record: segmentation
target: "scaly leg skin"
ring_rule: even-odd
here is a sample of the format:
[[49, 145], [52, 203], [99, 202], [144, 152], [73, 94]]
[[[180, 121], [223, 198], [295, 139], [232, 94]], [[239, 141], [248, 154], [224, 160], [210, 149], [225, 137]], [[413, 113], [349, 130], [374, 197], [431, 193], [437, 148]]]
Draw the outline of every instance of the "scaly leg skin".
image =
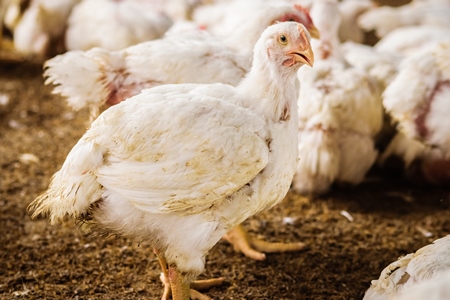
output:
[[158, 258], [162, 271], [160, 278], [164, 286], [164, 289], [163, 294], [161, 300], [170, 300], [171, 298], [171, 288], [170, 284], [168, 271], [167, 267], [167, 263], [164, 255], [159, 251], [155, 248], [154, 247], [154, 252]]
[[202, 294], [196, 290], [190, 289], [190, 284], [183, 275], [179, 272], [175, 266], [169, 266], [169, 278], [172, 289], [172, 300], [213, 300], [207, 296]]
[[272, 243], [268, 242], [258, 239], [250, 237], [241, 224], [237, 226], [222, 237], [224, 239], [234, 246], [234, 250], [238, 252], [242, 252], [246, 256], [252, 259], [257, 260], [263, 260], [267, 257], [263, 252], [269, 253], [282, 252], [286, 252], [302, 250], [306, 245], [300, 242], [294, 243]]
[[[221, 285], [225, 279], [223, 276], [219, 278], [210, 279], [204, 280], [198, 280], [191, 282], [190, 287], [190, 299], [206, 300], [210, 300], [210, 298], [204, 295], [196, 290], [201, 290], [208, 289], [212, 287]], [[172, 295], [171, 284], [169, 274], [167, 267], [167, 263], [163, 254], [158, 250], [154, 248], [154, 252], [157, 256], [162, 270], [160, 277], [160, 279], [164, 286], [164, 290], [163, 295], [161, 299], [164, 300], [170, 300]]]

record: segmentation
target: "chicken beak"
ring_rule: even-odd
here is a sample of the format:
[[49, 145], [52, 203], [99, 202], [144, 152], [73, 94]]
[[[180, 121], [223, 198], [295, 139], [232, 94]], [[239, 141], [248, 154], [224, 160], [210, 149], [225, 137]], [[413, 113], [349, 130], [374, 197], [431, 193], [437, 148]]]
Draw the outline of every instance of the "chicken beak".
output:
[[308, 66], [312, 67], [314, 63], [314, 54], [310, 46], [308, 45], [307, 49], [300, 49], [287, 53], [293, 55], [293, 56], [296, 62], [308, 65]]
[[320, 33], [318, 29], [312, 24], [311, 25], [308, 29], [308, 31], [310, 34], [311, 38], [320, 39]]

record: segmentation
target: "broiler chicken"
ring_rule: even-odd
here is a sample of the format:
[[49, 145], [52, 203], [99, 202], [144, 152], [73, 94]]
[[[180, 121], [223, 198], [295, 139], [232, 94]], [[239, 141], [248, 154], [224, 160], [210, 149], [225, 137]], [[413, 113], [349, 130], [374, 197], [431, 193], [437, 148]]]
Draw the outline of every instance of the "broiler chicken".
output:
[[350, 41], [359, 43], [363, 43], [364, 39], [364, 32], [358, 24], [358, 17], [362, 14], [375, 6], [374, 2], [370, 0], [344, 0], [339, 3], [339, 9], [341, 16], [341, 23], [339, 27], [339, 37], [341, 42]]
[[129, 46], [142, 42], [155, 39], [160, 38], [173, 23], [171, 19], [165, 14], [163, 8], [158, 5], [160, 1], [156, 0], [149, 1], [137, 0], [124, 0], [120, 1], [110, 0], [84, 0], [74, 8], [68, 20], [68, 27], [66, 33], [66, 46], [68, 50], [87, 50], [94, 47], [98, 47], [110, 50], [120, 50]]
[[[383, 104], [397, 126], [401, 136], [393, 140], [382, 156], [383, 161], [391, 155], [398, 155], [404, 160], [409, 176], [419, 178], [424, 183], [433, 183], [446, 184], [450, 183], [450, 136], [449, 132], [450, 124], [448, 116], [450, 112], [450, 40], [437, 43], [433, 46], [407, 58], [402, 64], [398, 75], [386, 89], [383, 95]], [[408, 168], [415, 162], [413, 171]], [[413, 152], [409, 149], [418, 149]]]
[[27, 56], [35, 57], [39, 60], [42, 60], [49, 56], [63, 52], [63, 37], [66, 27], [67, 19], [72, 9], [80, 0], [32, 0], [27, 8], [23, 12], [18, 8], [11, 7], [11, 9], [16, 9], [14, 21], [11, 21], [12, 27], [14, 46], [17, 51]]
[[[67, 216], [92, 221], [99, 227], [123, 235], [148, 239], [154, 247], [170, 285], [173, 300], [189, 299], [189, 284], [203, 271], [205, 255], [223, 235], [249, 217], [272, 207], [282, 200], [289, 190], [298, 156], [297, 147], [297, 69], [304, 64], [312, 65], [314, 60], [308, 31], [303, 25], [293, 22], [285, 22], [270, 26], [263, 33], [254, 48], [252, 69], [236, 87], [224, 84], [191, 84], [165, 85], [149, 89], [103, 112], [69, 153], [61, 169], [54, 175], [48, 190], [36, 199], [30, 206], [34, 216], [48, 213], [53, 224]], [[162, 299], [170, 298], [166, 288]]]
[[379, 279], [373, 280], [370, 287], [366, 292], [363, 300], [377, 300], [400, 299], [431, 299], [436, 300], [449, 298], [440, 298], [430, 297], [433, 293], [427, 294], [425, 298], [423, 293], [421, 298], [416, 296], [408, 297], [404, 297], [407, 295], [414, 295], [408, 291], [414, 291], [414, 288], [422, 283], [435, 281], [444, 276], [448, 279], [448, 274], [450, 270], [450, 235], [437, 240], [431, 244], [421, 248], [415, 252], [400, 258], [385, 268], [381, 273]]
[[394, 30], [381, 39], [374, 45], [374, 49], [378, 52], [394, 55], [400, 55], [407, 56], [419, 52], [424, 49], [435, 43], [446, 39], [450, 39], [450, 27], [441, 27], [430, 25], [422, 25], [420, 26], [412, 26], [402, 27]]
[[[210, 5], [199, 6], [194, 12], [193, 18], [195, 23], [200, 25], [214, 35], [225, 40], [228, 46], [240, 51], [243, 49], [252, 49], [254, 43], [254, 39], [248, 39], [249, 35], [258, 37], [261, 31], [260, 26], [255, 20], [267, 20], [271, 19], [274, 22], [294, 21], [306, 25], [312, 37], [317, 35], [315, 28], [306, 24], [312, 23], [308, 11], [304, 6], [297, 3], [293, 4], [288, 1], [270, 0], [252, 0], [242, 1], [236, 0], [229, 2], [220, 2]], [[264, 22], [266, 28], [273, 23]], [[297, 11], [291, 10], [294, 6]], [[281, 10], [285, 13], [280, 14]], [[278, 17], [274, 18], [275, 13]]]
[[407, 26], [428, 25], [446, 27], [450, 27], [450, 0], [418, 0], [420, 1], [415, 0], [408, 4], [399, 7], [383, 6], [370, 9], [359, 17], [359, 25], [367, 31], [375, 30], [376, 35], [381, 38], [385, 36], [394, 29]]
[[351, 67], [342, 58], [339, 47], [338, 29], [340, 17], [336, 0], [316, 0], [311, 10], [311, 16], [321, 35], [320, 41], [313, 40], [312, 44], [316, 58], [316, 65], [311, 70], [299, 70], [300, 92], [298, 101], [299, 111], [299, 160], [293, 186], [296, 191], [305, 194], [318, 194], [326, 192], [333, 182], [356, 184], [360, 183], [364, 178], [366, 173], [375, 161], [377, 154], [374, 144], [374, 138], [382, 126], [382, 106], [380, 97], [373, 79], [360, 70]]
[[[171, 34], [164, 38], [139, 44], [117, 52], [112, 52], [102, 49], [93, 49], [87, 52], [77, 51], [71, 51], [47, 61], [45, 67], [46, 84], [52, 83], [56, 85], [53, 92], [65, 96], [69, 105], [76, 110], [86, 107], [91, 107], [91, 115], [94, 119], [98, 114], [99, 108], [104, 104], [112, 105], [138, 93], [143, 89], [162, 84], [173, 83], [210, 83], [219, 82], [233, 85], [237, 84], [250, 67], [253, 46], [265, 28], [279, 20], [285, 20], [287, 15], [293, 16], [317, 37], [317, 32], [306, 10], [302, 9], [298, 6], [285, 5], [277, 7], [268, 6], [243, 25], [244, 26], [225, 42], [205, 32], [192, 32], [180, 34]], [[232, 42], [241, 47], [239, 52], [234, 51], [227, 46]], [[245, 44], [239, 44], [243, 37], [247, 38]]]
[[378, 87], [380, 94], [395, 77], [397, 73], [399, 65], [403, 58], [403, 55], [392, 53], [390, 52], [386, 53], [382, 51], [378, 51], [373, 47], [366, 45], [347, 41], [341, 45], [340, 49], [346, 61], [347, 62], [354, 67], [368, 74], [376, 80], [378, 84]]
[[8, 36], [5, 34], [8, 29], [12, 28], [14, 22], [16, 18], [17, 12], [20, 2], [19, 0], [4, 0], [0, 2], [0, 61], [13, 62], [18, 62], [22, 61], [23, 57], [16, 51], [15, 51], [13, 42], [12, 37]]

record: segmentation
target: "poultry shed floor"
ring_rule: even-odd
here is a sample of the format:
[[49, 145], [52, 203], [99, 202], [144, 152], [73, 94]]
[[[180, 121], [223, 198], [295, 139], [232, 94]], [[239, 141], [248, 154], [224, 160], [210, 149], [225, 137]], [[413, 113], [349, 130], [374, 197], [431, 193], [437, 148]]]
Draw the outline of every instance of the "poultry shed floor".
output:
[[[43, 85], [42, 65], [24, 64], [0, 65], [0, 117], [0, 299], [158, 299], [162, 292], [158, 262], [147, 243], [120, 238], [100, 238], [92, 235], [87, 228], [70, 221], [58, 226], [52, 226], [42, 217], [32, 220], [26, 210], [27, 205], [47, 187], [51, 176], [61, 165], [69, 151], [86, 129], [87, 111], [75, 112], [69, 110], [62, 98], [52, 95], [49, 87]], [[450, 232], [449, 190], [442, 188], [420, 188], [394, 177], [382, 177], [379, 172], [371, 172], [366, 182], [355, 188], [334, 188], [332, 192], [316, 199], [303, 197], [291, 192], [281, 204], [246, 221], [244, 225], [252, 235], [272, 241], [303, 241], [309, 246], [302, 251], [294, 253], [268, 254], [266, 261], [253, 261], [234, 251], [230, 245], [221, 241], [208, 253], [204, 278], [224, 276], [227, 282], [204, 292], [215, 299], [361, 299], [371, 280], [376, 278], [387, 264]], [[344, 217], [346, 211], [351, 217]]]

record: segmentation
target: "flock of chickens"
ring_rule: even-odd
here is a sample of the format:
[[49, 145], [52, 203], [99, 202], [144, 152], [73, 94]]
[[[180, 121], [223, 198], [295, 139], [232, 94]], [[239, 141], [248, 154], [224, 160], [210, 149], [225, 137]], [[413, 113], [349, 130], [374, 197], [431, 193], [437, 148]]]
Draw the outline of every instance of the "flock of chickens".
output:
[[[3, 35], [0, 47], [24, 58], [32, 57], [44, 60], [46, 83], [54, 85], [54, 93], [62, 95], [73, 110], [89, 108], [92, 125], [69, 154], [61, 169], [53, 177], [49, 189], [29, 206], [35, 215], [48, 213], [52, 222], [62, 221], [66, 215], [95, 223], [102, 230], [150, 240], [161, 264], [164, 288], [163, 299], [210, 299], [192, 288], [198, 283], [194, 279], [203, 271], [205, 254], [223, 237], [252, 259], [265, 259], [262, 252], [299, 250], [304, 244], [272, 244], [250, 238], [239, 224], [252, 215], [272, 207], [282, 200], [290, 188], [302, 194], [315, 195], [325, 193], [335, 184], [356, 185], [364, 181], [367, 172], [376, 164], [386, 168], [394, 157], [402, 159], [405, 174], [409, 179], [429, 184], [448, 184], [450, 180], [450, 18], [450, 0], [416, 0], [399, 7], [379, 6], [368, 0], [299, 0], [295, 1], [181, 0], [5, 0], [1, 2], [2, 34], [9, 33], [13, 40]], [[371, 285], [364, 299], [435, 299], [449, 299], [450, 290], [446, 283], [450, 278], [450, 235], [390, 264]], [[365, 31], [374, 31], [380, 40], [373, 47], [362, 44]], [[220, 278], [202, 284], [215, 285], [224, 280]], [[387, 145], [382, 142], [390, 138], [393, 127], [396, 133]]]

